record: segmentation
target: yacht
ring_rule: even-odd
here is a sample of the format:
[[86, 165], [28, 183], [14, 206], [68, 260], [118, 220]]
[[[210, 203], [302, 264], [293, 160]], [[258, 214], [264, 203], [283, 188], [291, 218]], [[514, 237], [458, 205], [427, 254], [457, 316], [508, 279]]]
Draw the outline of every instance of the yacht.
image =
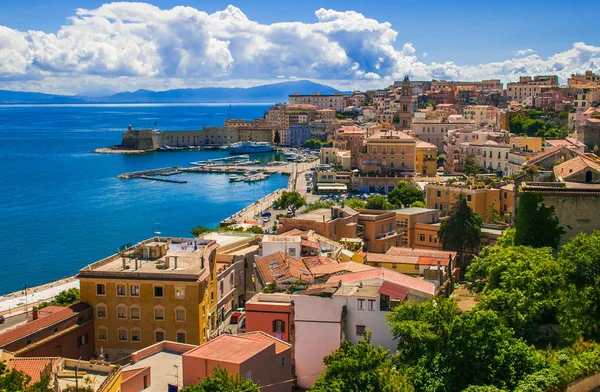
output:
[[262, 153], [270, 152], [274, 151], [273, 146], [266, 142], [260, 142], [249, 141], [245, 142], [240, 142], [232, 144], [229, 150], [230, 154], [239, 154]]

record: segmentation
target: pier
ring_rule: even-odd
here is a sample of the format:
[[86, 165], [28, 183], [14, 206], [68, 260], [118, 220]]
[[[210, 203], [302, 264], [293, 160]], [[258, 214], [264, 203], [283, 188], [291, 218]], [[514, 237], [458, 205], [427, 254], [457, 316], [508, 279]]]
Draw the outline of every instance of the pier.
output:
[[184, 184], [188, 182], [184, 180], [176, 180], [167, 178], [155, 177], [147, 176], [144, 175], [136, 177], [137, 178], [149, 180], [165, 182], [171, 183]]
[[151, 169], [140, 171], [124, 173], [116, 177], [122, 179], [140, 178], [145, 176], [147, 177], [161, 175], [169, 175], [169, 173], [173, 173], [178, 171], [182, 171], [182, 167], [168, 167], [166, 168]]

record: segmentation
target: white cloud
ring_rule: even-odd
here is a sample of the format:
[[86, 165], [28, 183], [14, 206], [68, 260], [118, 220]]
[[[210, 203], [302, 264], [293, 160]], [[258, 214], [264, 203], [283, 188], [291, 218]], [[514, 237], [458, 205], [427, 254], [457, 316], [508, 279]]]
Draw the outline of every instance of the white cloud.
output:
[[526, 49], [518, 50], [515, 52], [517, 56], [523, 56], [534, 52], [534, 50], [530, 48]]
[[372, 86], [376, 83], [381, 87], [408, 74], [414, 79], [454, 79], [473, 80], [489, 78], [513, 80], [524, 74], [557, 74], [563, 82], [572, 73], [590, 69], [598, 71], [600, 64], [600, 48], [579, 42], [566, 50], [545, 58], [536, 55], [531, 48], [516, 51], [514, 57], [504, 61], [471, 65], [460, 65], [453, 62], [424, 62], [426, 51], [418, 58], [416, 48], [410, 43], [399, 42], [398, 32], [387, 22], [380, 22], [353, 11], [342, 12], [321, 8], [315, 12], [315, 23], [288, 22], [265, 24], [250, 20], [239, 8], [232, 6], [212, 14], [189, 7], [180, 6], [164, 10], [150, 4], [119, 2], [106, 4], [96, 9], [79, 9], [59, 31], [52, 33], [31, 30], [23, 32], [0, 26], [0, 88], [6, 88], [52, 92], [73, 92], [111, 88], [117, 90], [144, 88], [165, 89], [175, 87], [193, 87], [207, 85], [245, 85], [251, 80], [257, 83], [283, 79], [287, 74], [289, 79], [302, 78], [332, 82], [337, 85]]

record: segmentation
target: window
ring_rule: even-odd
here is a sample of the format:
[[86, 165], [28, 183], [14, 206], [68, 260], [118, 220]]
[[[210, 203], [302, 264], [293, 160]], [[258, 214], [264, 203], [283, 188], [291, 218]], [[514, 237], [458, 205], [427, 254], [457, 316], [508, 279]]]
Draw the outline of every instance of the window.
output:
[[437, 198], [441, 198], [442, 196], [442, 194], [441, 190], [437, 190], [436, 192], [436, 196]]
[[97, 307], [97, 317], [100, 318], [107, 318], [106, 305], [102, 304], [98, 304]]
[[364, 325], [356, 325], [356, 335], [359, 336], [364, 336], [365, 334], [366, 329]]
[[98, 339], [103, 341], [107, 340], [107, 328], [103, 327], [99, 327], [98, 330]]
[[77, 337], [77, 346], [78, 348], [84, 346], [88, 344], [89, 340], [89, 333], [88, 335], [87, 333]]
[[159, 306], [158, 306], [154, 308], [154, 315], [155, 320], [161, 321], [164, 320], [165, 315], [165, 311], [163, 307]]
[[214, 302], [214, 293], [215, 292], [211, 291], [211, 302]]
[[251, 372], [252, 371], [248, 371], [245, 376], [246, 380], [250, 380], [252, 379]]
[[140, 318], [140, 307], [136, 305], [132, 305], [130, 311], [130, 318], [135, 320], [139, 320]]
[[184, 299], [185, 297], [185, 287], [181, 286], [179, 286], [175, 288], [175, 297], [178, 299]]
[[116, 292], [117, 296], [126, 296], [126, 286], [121, 284], [117, 284], [116, 287]]
[[117, 317], [120, 319], [126, 319], [127, 317], [127, 308], [126, 306], [122, 304], [117, 306]]
[[158, 298], [162, 298], [164, 295], [164, 290], [163, 286], [154, 286], [154, 297]]
[[374, 311], [375, 309], [375, 300], [369, 299], [368, 302], [368, 310], [370, 311]]
[[126, 328], [121, 327], [121, 328], [118, 329], [118, 340], [121, 341], [127, 341], [128, 337], [128, 332]]
[[281, 367], [285, 367], [285, 356], [282, 356], [281, 361]]
[[186, 332], [182, 330], [178, 330], [176, 334], [176, 341], [179, 343], [186, 343]]
[[185, 321], [186, 319], [186, 309], [182, 307], [178, 307], [177, 309], [176, 307], [176, 321]]
[[281, 334], [285, 333], [285, 322], [282, 320], [273, 320], [272, 324], [273, 330], [273, 332], [277, 334]]
[[390, 309], [390, 297], [386, 295], [382, 294], [380, 294], [380, 311], [389, 311]]
[[130, 288], [130, 295], [134, 297], [139, 297], [140, 295], [140, 286], [138, 285], [131, 285]]
[[357, 300], [358, 302], [358, 310], [364, 310], [364, 304], [365, 300], [363, 299], [359, 299]]
[[392, 268], [395, 269], [397, 268], [397, 264], [396, 263], [392, 263]]
[[97, 295], [102, 296], [106, 295], [106, 288], [105, 284], [96, 284], [96, 289]]
[[484, 158], [487, 157], [487, 152], [484, 150], [483, 156]]
[[164, 341], [164, 331], [162, 330], [155, 330], [155, 341], [158, 342]]
[[470, 195], [467, 195], [467, 202], [471, 202], [472, 200], [472, 195], [468, 194]]
[[424, 242], [425, 242], [426, 239], [425, 234], [419, 234], [419, 241]]

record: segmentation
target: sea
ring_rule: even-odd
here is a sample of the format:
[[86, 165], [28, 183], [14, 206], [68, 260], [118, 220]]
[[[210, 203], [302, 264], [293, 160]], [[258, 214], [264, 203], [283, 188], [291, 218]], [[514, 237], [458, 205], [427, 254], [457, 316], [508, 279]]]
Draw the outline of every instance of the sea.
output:
[[[270, 192], [287, 186], [288, 176], [276, 175], [265, 181], [250, 183], [230, 183], [227, 174], [191, 173], [168, 177], [188, 181], [185, 185], [139, 179], [116, 179], [120, 173], [170, 166], [188, 166], [189, 162], [227, 156], [226, 150], [161, 152], [130, 155], [95, 154], [93, 149], [119, 144], [123, 133], [130, 124], [135, 129], [183, 130], [222, 125], [226, 118], [252, 119], [262, 117], [271, 104], [137, 105], [0, 105], [0, 295], [76, 274], [82, 267], [114, 253], [124, 244], [136, 242], [157, 235], [176, 237], [190, 236], [190, 228], [200, 225], [214, 227], [222, 220]], [[275, 152], [255, 156], [263, 162], [279, 158]]]

